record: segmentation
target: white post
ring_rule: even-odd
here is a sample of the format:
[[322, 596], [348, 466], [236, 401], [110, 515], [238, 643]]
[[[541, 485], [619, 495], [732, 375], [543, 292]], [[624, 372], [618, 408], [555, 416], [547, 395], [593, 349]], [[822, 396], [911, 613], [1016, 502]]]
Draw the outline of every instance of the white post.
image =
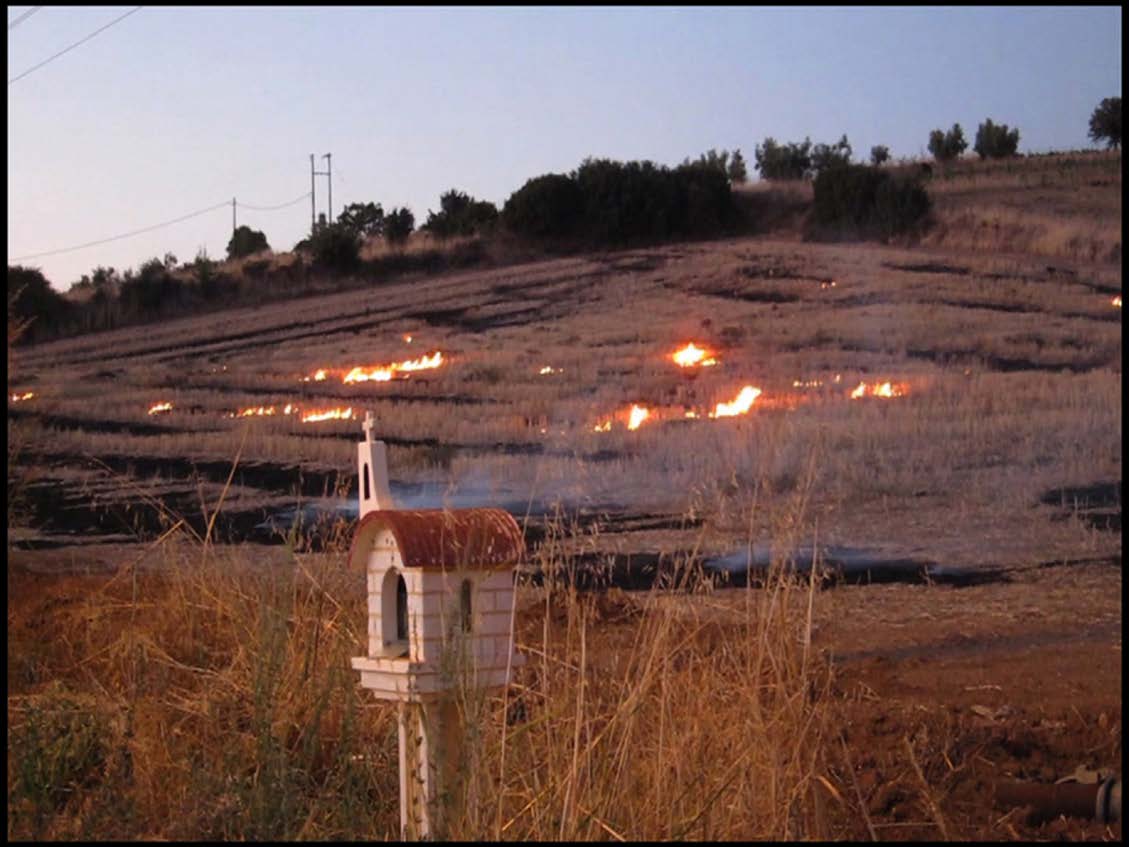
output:
[[365, 441], [358, 444], [359, 519], [372, 511], [395, 508], [391, 496], [388, 475], [386, 452], [386, 445], [381, 441], [374, 441], [372, 437], [375, 422], [370, 411], [366, 411], [363, 427], [365, 434]]

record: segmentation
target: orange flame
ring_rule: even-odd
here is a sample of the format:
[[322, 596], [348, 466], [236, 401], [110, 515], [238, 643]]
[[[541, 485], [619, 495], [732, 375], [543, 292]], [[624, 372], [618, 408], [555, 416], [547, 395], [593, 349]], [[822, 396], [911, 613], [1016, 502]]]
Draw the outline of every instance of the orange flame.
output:
[[633, 404], [629, 413], [629, 417], [627, 425], [628, 430], [634, 431], [651, 415], [648, 409]]
[[543, 366], [539, 371], [539, 375], [546, 375], [555, 373], [559, 372], [551, 366]]
[[333, 419], [342, 420], [350, 420], [353, 416], [353, 412], [351, 407], [345, 409], [337, 408], [319, 412], [310, 412], [302, 416], [302, 423], [316, 422]]
[[1122, 308], [1122, 299], [1120, 295], [1117, 295], [1112, 298], [1111, 303], [1114, 307], [1118, 308]]
[[148, 415], [153, 415], [171, 411], [173, 407], [172, 402], [161, 402], [153, 405], [148, 411]]
[[904, 384], [896, 385], [888, 381], [880, 384], [876, 383], [870, 384], [861, 381], [858, 386], [850, 392], [850, 399], [859, 399], [865, 396], [888, 398], [904, 396], [908, 390]]
[[369, 381], [390, 381], [399, 372], [412, 372], [420, 370], [439, 368], [443, 363], [443, 356], [440, 350], [429, 356], [425, 355], [417, 359], [377, 366], [368, 369], [358, 366], [350, 370], [343, 379], [344, 384]]
[[707, 349], [699, 348], [691, 341], [684, 347], [674, 352], [671, 357], [674, 362], [681, 367], [689, 367], [697, 365], [705, 367], [716, 365], [717, 361], [713, 356], [712, 352]]
[[729, 403], [722, 402], [717, 404], [714, 412], [710, 414], [711, 418], [727, 417], [745, 414], [749, 411], [756, 400], [762, 393], [761, 389], [748, 385], [742, 388], [735, 400]]
[[613, 420], [609, 419], [603, 423], [595, 425], [594, 430], [596, 432], [609, 432], [611, 429], [612, 421]]
[[19, 402], [31, 399], [35, 396], [34, 392], [29, 391], [22, 394], [14, 393], [10, 395], [11, 402]]
[[412, 335], [408, 334], [404, 334], [402, 337], [405, 342], [406, 343], [410, 344], [412, 341]]

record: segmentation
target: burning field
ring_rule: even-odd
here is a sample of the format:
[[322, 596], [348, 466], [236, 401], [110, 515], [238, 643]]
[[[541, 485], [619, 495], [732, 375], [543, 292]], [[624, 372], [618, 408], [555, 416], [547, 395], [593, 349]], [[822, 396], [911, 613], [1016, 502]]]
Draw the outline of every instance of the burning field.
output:
[[[794, 607], [809, 646], [833, 665], [819, 752], [804, 767], [805, 833], [859, 839], [1107, 837], [1099, 825], [1040, 820], [993, 804], [989, 789], [1003, 779], [1046, 781], [1115, 764], [1120, 756], [1121, 270], [1116, 264], [1048, 263], [1045, 257], [850, 245], [814, 245], [760, 238], [670, 246], [458, 273], [17, 349], [9, 381], [9, 591], [78, 603], [47, 572], [83, 573], [83, 591], [98, 591], [98, 573], [133, 561], [159, 572], [165, 551], [201, 544], [233, 559], [293, 561], [327, 575], [342, 561], [357, 495], [355, 445], [367, 410], [387, 447], [393, 494], [405, 508], [502, 506], [521, 522], [531, 554], [524, 568], [518, 646], [545, 651], [549, 619], [564, 644], [587, 622], [586, 671], [605, 683], [622, 678], [639, 621], [658, 621], [697, 653], [648, 672], [645, 685], [690, 692], [724, 676], [721, 644], [754, 643], [739, 625], [756, 588], [784, 569], [821, 588]], [[573, 784], [590, 816], [566, 831], [576, 837], [733, 837], [782, 829], [743, 829], [736, 807], [716, 814], [712, 830], [687, 806], [656, 830], [615, 817], [610, 771], [605, 793]], [[77, 648], [35, 646], [39, 599], [15, 608], [9, 600], [9, 689], [42, 698], [55, 667], [85, 667]], [[160, 648], [152, 640], [142, 651], [176, 680], [188, 666], [213, 675], [205, 647]], [[666, 747], [648, 781], [647, 792], [672, 790], [679, 766]], [[565, 585], [584, 595], [566, 612], [535, 598]], [[314, 809], [300, 837], [341, 833]], [[307, 624], [328, 639], [344, 625], [336, 613]], [[180, 728], [205, 722], [185, 693]], [[204, 831], [231, 836], [217, 805]], [[549, 831], [515, 822], [506, 835], [536, 837]], [[684, 736], [709, 747], [707, 726], [692, 723]], [[201, 640], [212, 625], [190, 614]], [[645, 757], [653, 740], [633, 735]], [[390, 833], [369, 821], [372, 838]]]

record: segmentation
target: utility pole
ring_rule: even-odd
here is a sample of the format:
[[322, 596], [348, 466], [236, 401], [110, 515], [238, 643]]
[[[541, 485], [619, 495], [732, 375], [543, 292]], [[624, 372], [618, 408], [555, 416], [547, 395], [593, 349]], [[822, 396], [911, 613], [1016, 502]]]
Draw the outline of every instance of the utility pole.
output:
[[324, 154], [324, 157], [327, 161], [327, 172], [326, 172], [328, 184], [328, 221], [331, 225], [333, 222], [332, 211], [332, 185], [331, 162], [331, 153]]
[[311, 175], [311, 236], [315, 232], [316, 226], [316, 205], [315, 194], [316, 190], [315, 179], [315, 155], [310, 153]]
[[232, 202], [233, 228], [233, 237], [234, 239], [237, 227], [236, 216], [236, 198], [233, 197]]
[[[327, 171], [323, 172], [316, 171], [314, 168], [314, 154], [311, 154], [311, 197], [313, 197], [314, 187], [314, 177], [317, 175], [324, 175], [329, 177], [328, 210], [327, 221], [327, 225], [331, 225], [333, 221], [332, 216], [332, 194], [331, 171], [331, 154], [324, 154], [322, 158], [327, 159]], [[311, 233], [316, 227], [314, 205], [312, 199], [312, 220]]]

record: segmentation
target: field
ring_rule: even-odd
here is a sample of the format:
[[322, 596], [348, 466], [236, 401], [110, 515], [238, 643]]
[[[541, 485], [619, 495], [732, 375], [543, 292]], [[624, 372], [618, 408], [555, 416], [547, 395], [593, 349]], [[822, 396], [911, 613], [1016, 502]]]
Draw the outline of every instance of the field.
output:
[[[1093, 155], [954, 169], [931, 182], [939, 223], [918, 245], [804, 243], [785, 214], [765, 234], [476, 268], [17, 349], [10, 360], [9, 401], [9, 837], [395, 837], [397, 820], [394, 712], [359, 689], [347, 658], [364, 652], [364, 576], [344, 567], [356, 487], [355, 446], [366, 409], [387, 445], [394, 497], [405, 508], [504, 506], [523, 524], [529, 554], [519, 587], [517, 647], [531, 658], [505, 700], [487, 699], [476, 768], [451, 830], [469, 838], [1117, 838], [1121, 829], [1009, 807], [994, 795], [1005, 780], [1051, 783], [1078, 769], [1116, 770], [1121, 756], [1121, 328], [1121, 156]], [[435, 355], [441, 365], [345, 384], [347, 371]], [[716, 365], [680, 368], [671, 356], [690, 341], [714, 354]], [[715, 414], [747, 385], [761, 391], [746, 414]], [[302, 422], [304, 414], [351, 409], [351, 419]], [[633, 404], [650, 411], [636, 430], [626, 426]]]

